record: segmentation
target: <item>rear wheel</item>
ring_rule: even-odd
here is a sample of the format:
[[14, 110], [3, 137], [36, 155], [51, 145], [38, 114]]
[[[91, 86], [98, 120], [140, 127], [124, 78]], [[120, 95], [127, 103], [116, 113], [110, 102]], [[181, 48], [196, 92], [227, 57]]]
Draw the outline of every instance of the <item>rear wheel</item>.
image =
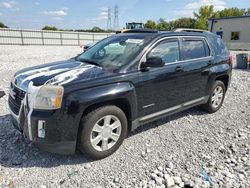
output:
[[203, 105], [202, 104], [203, 109], [204, 109], [210, 113], [213, 113], [219, 110], [221, 107], [223, 103], [226, 91], [224, 83], [221, 81], [217, 80], [214, 84], [212, 88], [210, 96], [207, 103]]
[[115, 106], [104, 106], [96, 109], [90, 112], [85, 116], [83, 118], [81, 124], [81, 129], [79, 137], [79, 147], [80, 151], [84, 153], [88, 156], [93, 159], [99, 159], [104, 158], [110, 155], [116, 151], [122, 143], [125, 138], [127, 134], [127, 119], [123, 111], [119, 108]]

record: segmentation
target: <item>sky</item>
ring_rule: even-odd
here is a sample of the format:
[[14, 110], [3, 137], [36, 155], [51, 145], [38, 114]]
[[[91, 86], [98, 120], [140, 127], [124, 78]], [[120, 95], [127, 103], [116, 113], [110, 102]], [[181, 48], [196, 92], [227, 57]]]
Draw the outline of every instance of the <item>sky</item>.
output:
[[90, 29], [97, 26], [106, 30], [107, 26], [108, 8], [110, 8], [112, 13], [111, 17], [112, 25], [114, 22], [114, 6], [118, 4], [119, 14], [119, 24], [120, 28], [125, 27], [125, 23], [134, 21], [139, 22], [145, 22], [150, 19], [156, 21], [162, 18], [168, 21], [187, 16], [193, 16], [193, 12], [198, 10], [201, 5], [214, 5], [216, 10], [220, 10], [224, 8], [234, 7], [245, 8], [250, 8], [250, 0], [173, 0], [0, 0], [0, 22], [2, 22], [6, 25], [12, 28], [35, 29], [40, 29], [46, 25], [51, 25], [63, 29]]

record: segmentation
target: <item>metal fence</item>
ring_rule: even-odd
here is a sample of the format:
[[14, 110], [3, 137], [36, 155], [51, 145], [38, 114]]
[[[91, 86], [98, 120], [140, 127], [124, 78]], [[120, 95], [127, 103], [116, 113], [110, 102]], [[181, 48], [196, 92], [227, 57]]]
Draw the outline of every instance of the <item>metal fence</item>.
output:
[[57, 31], [52, 31], [34, 30], [12, 29], [5, 29], [1, 28], [0, 31], [0, 45], [54, 45], [71, 46], [84, 45], [88, 43], [95, 42], [112, 35], [112, 33], [95, 33], [79, 32]]

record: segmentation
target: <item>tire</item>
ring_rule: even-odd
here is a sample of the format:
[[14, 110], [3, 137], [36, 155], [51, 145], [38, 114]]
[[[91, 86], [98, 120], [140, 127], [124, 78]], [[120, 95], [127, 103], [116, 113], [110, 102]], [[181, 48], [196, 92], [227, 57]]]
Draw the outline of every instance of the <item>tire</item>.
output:
[[[123, 141], [126, 137], [128, 128], [126, 115], [124, 113], [121, 109], [115, 106], [102, 106], [104, 107], [99, 107], [90, 112], [83, 117], [81, 122], [79, 134], [78, 147], [81, 152], [87, 155], [87, 157], [95, 160], [104, 158], [112, 154], [119, 148]], [[111, 137], [112, 134], [112, 139]]]
[[[225, 96], [226, 90], [225, 86], [223, 82], [219, 80], [216, 80], [213, 86], [212, 87], [210, 96], [206, 104], [202, 105], [202, 108], [206, 111], [210, 113], [213, 113], [219, 110], [221, 107], [223, 103]], [[219, 97], [215, 97], [220, 101], [217, 101], [217, 106], [216, 103], [213, 97], [214, 97], [216, 91], [217, 92], [218, 92], [218, 88], [222, 89], [221, 90], [221, 96], [220, 100]]]

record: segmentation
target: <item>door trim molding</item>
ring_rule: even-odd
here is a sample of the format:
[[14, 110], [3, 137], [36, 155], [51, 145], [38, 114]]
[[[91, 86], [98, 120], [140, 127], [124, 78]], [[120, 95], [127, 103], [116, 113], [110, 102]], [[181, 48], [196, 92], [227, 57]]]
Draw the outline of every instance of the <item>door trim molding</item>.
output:
[[155, 105], [155, 103], [154, 103], [147, 105], [143, 106], [143, 109], [151, 107]]
[[197, 103], [199, 103], [206, 100], [207, 97], [201, 97], [199, 98], [198, 98], [194, 100], [189, 101], [179, 105], [165, 109], [148, 115], [144, 116], [140, 118], [139, 117], [139, 122], [147, 121], [147, 120], [163, 115], [180, 109], [183, 108], [193, 105]]

